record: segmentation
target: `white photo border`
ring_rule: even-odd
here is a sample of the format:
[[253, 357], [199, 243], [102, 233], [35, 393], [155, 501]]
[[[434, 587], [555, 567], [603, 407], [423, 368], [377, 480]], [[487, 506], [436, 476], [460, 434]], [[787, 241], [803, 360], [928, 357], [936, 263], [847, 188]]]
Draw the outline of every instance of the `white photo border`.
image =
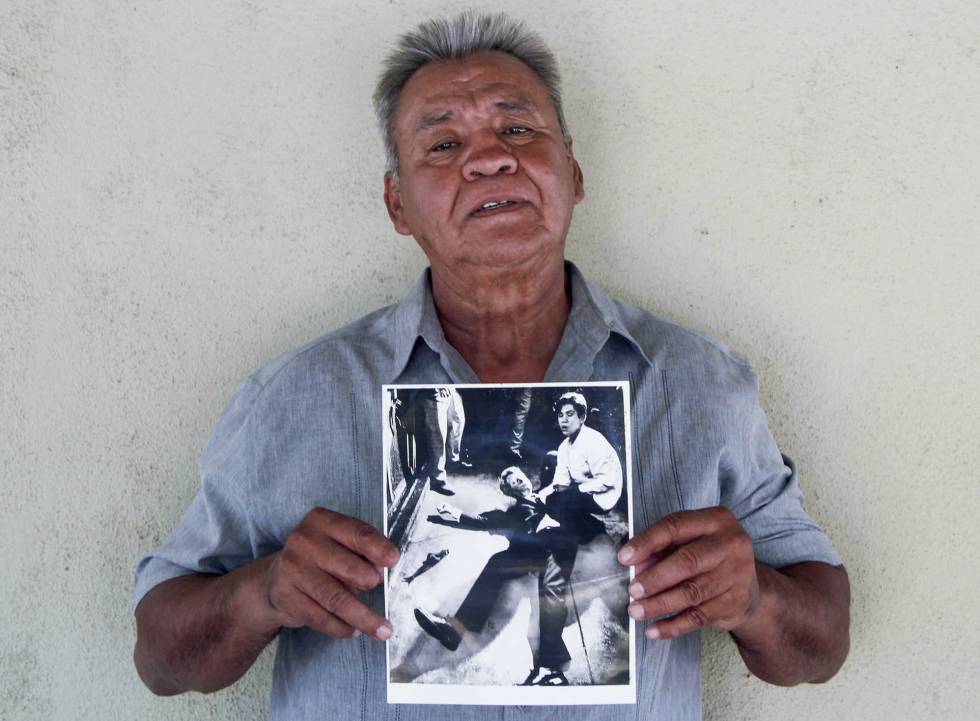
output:
[[[385, 642], [387, 704], [480, 705], [508, 706], [519, 705], [602, 705], [613, 704], [636, 705], [636, 637], [635, 620], [628, 616], [629, 684], [549, 687], [535, 687], [487, 685], [430, 684], [391, 682], [390, 642]], [[383, 384], [381, 390], [381, 421], [385, 423], [384, 414], [385, 394], [390, 390], [413, 390], [449, 387], [459, 390], [464, 389], [563, 388], [618, 387], [623, 395], [624, 441], [626, 468], [625, 486], [628, 490], [628, 539], [634, 536], [633, 515], [634, 501], [632, 463], [632, 409], [630, 380], [614, 381], [472, 384], [437, 383], [419, 384]], [[383, 527], [385, 537], [389, 534], [387, 499], [383, 472], [380, 480]], [[384, 596], [385, 616], [389, 617], [389, 569], [384, 568]], [[634, 577], [634, 567], [629, 568], [630, 583]], [[382, 449], [383, 463], [388, 462]]]

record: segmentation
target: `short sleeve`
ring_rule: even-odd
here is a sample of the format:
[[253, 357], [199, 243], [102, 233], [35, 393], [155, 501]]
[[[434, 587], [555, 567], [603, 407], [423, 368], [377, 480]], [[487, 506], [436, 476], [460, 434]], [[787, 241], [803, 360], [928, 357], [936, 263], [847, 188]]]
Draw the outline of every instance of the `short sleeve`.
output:
[[727, 444], [719, 468], [722, 504], [729, 508], [752, 538], [757, 560], [776, 569], [805, 561], [818, 561], [837, 566], [843, 564], [827, 536], [805, 511], [803, 497], [792, 460], [781, 454], [770, 432], [766, 417], [760, 405], [757, 379], [747, 364], [744, 368], [743, 380], [733, 399], [735, 406], [733, 436]]
[[160, 583], [175, 577], [194, 573], [221, 575], [257, 558], [260, 552], [260, 544], [249, 505], [251, 481], [250, 440], [253, 407], [260, 388], [251, 380], [246, 380], [236, 390], [219, 420], [199, 462], [201, 487], [174, 530], [156, 550], [142, 558], [136, 566], [133, 599], [134, 609], [148, 591]]

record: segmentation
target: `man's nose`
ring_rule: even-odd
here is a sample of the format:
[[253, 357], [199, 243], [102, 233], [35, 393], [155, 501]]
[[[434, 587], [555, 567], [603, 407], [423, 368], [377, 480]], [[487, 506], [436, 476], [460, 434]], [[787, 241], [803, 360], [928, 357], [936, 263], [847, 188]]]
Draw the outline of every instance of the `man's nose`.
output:
[[464, 177], [468, 180], [474, 180], [487, 176], [492, 176], [500, 174], [512, 174], [516, 172], [518, 165], [517, 158], [512, 154], [504, 141], [495, 134], [491, 136], [485, 136], [476, 141], [472, 150], [465, 162], [462, 169]]

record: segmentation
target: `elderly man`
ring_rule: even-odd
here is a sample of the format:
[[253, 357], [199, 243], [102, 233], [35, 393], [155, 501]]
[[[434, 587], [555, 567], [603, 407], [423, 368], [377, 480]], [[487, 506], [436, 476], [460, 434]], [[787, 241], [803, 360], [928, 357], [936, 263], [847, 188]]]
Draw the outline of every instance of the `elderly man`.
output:
[[[503, 16], [468, 16], [426, 23], [402, 38], [386, 65], [375, 97], [389, 156], [383, 198], [396, 231], [414, 236], [432, 266], [405, 299], [279, 358], [243, 381], [222, 416], [201, 461], [202, 488], [174, 532], [136, 567], [137, 670], [156, 694], [219, 690], [241, 677], [266, 645], [279, 636], [270, 703], [272, 719], [336, 718], [485, 719], [487, 711], [478, 707], [387, 706], [384, 643], [393, 630], [382, 614], [379, 566], [393, 567], [399, 552], [381, 535], [379, 387], [384, 383], [430, 383], [630, 380], [632, 393], [635, 524], [642, 529], [620, 552], [620, 561], [637, 568], [629, 614], [647, 624], [636, 649], [637, 718], [695, 719], [700, 717], [699, 627], [729, 630], [750, 672], [773, 683], [820, 682], [833, 676], [847, 655], [849, 590], [845, 571], [827, 538], [805, 513], [795, 476], [775, 446], [759, 404], [756, 378], [745, 360], [722, 344], [610, 299], [563, 259], [572, 210], [584, 197], [584, 178], [564, 119], [554, 58], [537, 37]], [[564, 709], [564, 719], [622, 719], [622, 707]], [[516, 711], [523, 718], [547, 718], [554, 712], [541, 708]]]

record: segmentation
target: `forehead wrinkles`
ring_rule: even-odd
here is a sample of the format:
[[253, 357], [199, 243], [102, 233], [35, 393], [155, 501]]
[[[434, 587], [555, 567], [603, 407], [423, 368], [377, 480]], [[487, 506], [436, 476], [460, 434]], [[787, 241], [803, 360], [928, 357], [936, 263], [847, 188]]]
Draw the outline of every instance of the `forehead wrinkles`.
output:
[[469, 114], [490, 114], [508, 112], [536, 113], [538, 104], [526, 90], [504, 82], [492, 82], [475, 86], [471, 83], [460, 83], [450, 90], [431, 94], [419, 102], [416, 112], [420, 120], [431, 119], [450, 114], [457, 117]]

